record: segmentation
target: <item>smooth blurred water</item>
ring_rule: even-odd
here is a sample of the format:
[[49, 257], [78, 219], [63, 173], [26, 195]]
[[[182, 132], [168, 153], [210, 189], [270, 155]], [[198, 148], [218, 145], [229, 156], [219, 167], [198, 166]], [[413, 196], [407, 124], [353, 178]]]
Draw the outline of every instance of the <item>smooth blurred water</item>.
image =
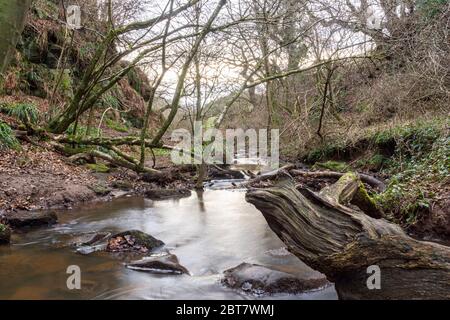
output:
[[[257, 297], [226, 288], [220, 284], [222, 272], [243, 262], [290, 266], [308, 277], [315, 277], [317, 273], [283, 249], [283, 244], [269, 228], [261, 213], [245, 201], [245, 193], [238, 190], [207, 190], [179, 200], [153, 201], [140, 198], [125, 198], [108, 203], [59, 213], [59, 224], [51, 227], [13, 235], [13, 245], [0, 247], [0, 299], [337, 299], [333, 286], [314, 292], [297, 295], [280, 295], [268, 297]], [[181, 263], [191, 272], [191, 276], [156, 275], [125, 269], [122, 260], [107, 253], [97, 253], [87, 256], [79, 255], [70, 244], [76, 237], [87, 233], [104, 231], [109, 232], [130, 230], [137, 229], [148, 233], [166, 243], [166, 249], [177, 255]], [[67, 290], [66, 281], [67, 277], [66, 270], [69, 265], [78, 265], [82, 272], [82, 290]]]

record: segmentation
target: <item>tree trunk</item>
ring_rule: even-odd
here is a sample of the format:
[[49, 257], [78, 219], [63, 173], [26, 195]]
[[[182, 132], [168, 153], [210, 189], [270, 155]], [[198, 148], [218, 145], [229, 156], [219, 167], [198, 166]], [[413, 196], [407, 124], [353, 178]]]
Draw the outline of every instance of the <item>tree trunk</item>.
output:
[[[374, 219], [357, 210], [342, 205], [335, 200], [342, 197], [338, 193], [349, 189], [344, 186], [332, 188], [318, 194], [306, 189], [299, 192], [290, 178], [286, 177], [271, 189], [249, 191], [245, 199], [260, 210], [271, 228], [287, 246], [292, 253], [313, 268], [323, 273], [334, 283], [340, 299], [450, 299], [450, 248], [439, 244], [419, 241], [411, 238], [403, 232], [401, 228], [382, 219]], [[368, 283], [371, 276], [369, 266], [379, 266], [381, 284], [379, 289], [369, 289]], [[334, 189], [336, 194], [329, 194]]]
[[0, 0], [0, 73], [3, 73], [6, 69], [13, 54], [18, 40], [24, 27], [28, 10], [32, 0]]

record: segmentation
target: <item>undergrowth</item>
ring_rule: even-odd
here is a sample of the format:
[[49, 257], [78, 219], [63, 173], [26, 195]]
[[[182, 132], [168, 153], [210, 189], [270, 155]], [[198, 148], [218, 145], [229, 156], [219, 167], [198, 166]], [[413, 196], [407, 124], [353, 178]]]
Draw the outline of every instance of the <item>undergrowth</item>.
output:
[[20, 145], [13, 132], [10, 126], [5, 123], [1, 121], [0, 122], [0, 150], [11, 149], [18, 149]]
[[[426, 146], [417, 141], [413, 141], [409, 144], [408, 153], [415, 149], [417, 153], [412, 153], [409, 157], [405, 158], [402, 148], [398, 149], [395, 155], [391, 160], [390, 166], [385, 172], [392, 175], [387, 190], [383, 193], [376, 196], [376, 200], [387, 214], [395, 220], [412, 224], [418, 219], [418, 213], [424, 210], [429, 210], [432, 203], [440, 193], [444, 186], [450, 182], [450, 137], [447, 135], [437, 139], [430, 145]], [[422, 151], [425, 149], [431, 149], [428, 151]]]
[[[324, 144], [308, 153], [305, 159], [310, 162], [316, 162], [316, 167], [325, 167], [316, 161], [334, 164], [335, 172], [346, 165], [335, 160], [348, 160], [352, 168], [363, 171], [369, 168], [389, 177], [387, 191], [375, 196], [375, 200], [383, 210], [387, 218], [406, 225], [414, 224], [417, 220], [420, 212], [424, 212], [430, 209], [432, 204], [450, 181], [450, 141], [449, 132], [450, 124], [448, 118], [438, 118], [425, 121], [421, 120], [408, 124], [404, 124], [376, 131], [368, 132], [357, 141], [347, 142], [337, 141]], [[335, 165], [339, 163], [339, 168]]]
[[37, 124], [40, 117], [40, 113], [38, 109], [34, 104], [28, 103], [16, 103], [18, 104], [4, 105], [0, 106], [0, 111], [7, 114], [12, 117], [16, 118], [26, 125], [33, 124]]

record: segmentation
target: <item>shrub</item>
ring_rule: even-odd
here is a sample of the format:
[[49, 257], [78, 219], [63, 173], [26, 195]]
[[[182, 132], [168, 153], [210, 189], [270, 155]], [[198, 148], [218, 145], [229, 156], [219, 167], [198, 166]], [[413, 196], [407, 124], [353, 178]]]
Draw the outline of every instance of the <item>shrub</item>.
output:
[[445, 184], [449, 182], [450, 170], [450, 138], [445, 135], [435, 141], [431, 146], [431, 151], [426, 154], [420, 153], [413, 154], [410, 158], [405, 161], [401, 161], [397, 158], [392, 159], [390, 166], [390, 172], [393, 176], [386, 191], [375, 198], [382, 208], [383, 206], [384, 211], [392, 214], [400, 220], [409, 224], [414, 223], [420, 210], [427, 209]]
[[12, 129], [5, 123], [1, 121], [0, 122], [0, 150], [9, 149], [15, 149], [19, 148], [19, 143], [15, 136], [14, 135]]

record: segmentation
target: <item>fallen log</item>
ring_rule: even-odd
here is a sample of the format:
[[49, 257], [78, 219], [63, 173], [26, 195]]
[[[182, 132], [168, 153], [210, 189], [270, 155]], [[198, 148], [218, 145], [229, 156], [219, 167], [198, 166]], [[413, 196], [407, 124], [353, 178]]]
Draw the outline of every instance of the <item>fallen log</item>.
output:
[[[133, 170], [137, 172], [148, 173], [159, 173], [160, 171], [151, 168], [145, 167], [140, 167], [137, 162], [137, 160], [134, 161], [134, 163], [129, 161], [128, 158], [126, 159], [122, 157], [117, 156], [110, 154], [105, 153], [97, 150], [92, 150], [87, 153], [94, 157], [102, 159], [112, 164]], [[132, 159], [131, 156], [130, 159]]]
[[292, 169], [296, 167], [296, 165], [294, 164], [288, 164], [280, 168], [257, 176], [246, 182], [239, 185], [239, 187], [248, 187], [258, 183], [263, 182], [269, 180], [273, 180], [280, 176], [281, 175], [283, 175], [287, 173]]
[[[340, 179], [345, 173], [329, 171], [309, 171], [293, 169], [288, 172], [293, 176], [302, 176], [310, 178], [331, 178]], [[359, 178], [365, 183], [377, 189], [381, 192], [386, 191], [386, 185], [381, 181], [371, 176], [366, 174], [358, 173]]]
[[[330, 196], [313, 192], [308, 189], [298, 192], [292, 179], [286, 175], [273, 188], [250, 190], [245, 199], [261, 211], [271, 228], [287, 246], [289, 251], [313, 268], [325, 274], [334, 284], [340, 299], [450, 299], [450, 248], [445, 246], [429, 242], [418, 241], [406, 235], [400, 227], [382, 219], [374, 219], [357, 210], [349, 208], [336, 201], [330, 200]], [[379, 271], [380, 282], [378, 287], [370, 286], [372, 268]], [[335, 194], [335, 200], [341, 195]]]

